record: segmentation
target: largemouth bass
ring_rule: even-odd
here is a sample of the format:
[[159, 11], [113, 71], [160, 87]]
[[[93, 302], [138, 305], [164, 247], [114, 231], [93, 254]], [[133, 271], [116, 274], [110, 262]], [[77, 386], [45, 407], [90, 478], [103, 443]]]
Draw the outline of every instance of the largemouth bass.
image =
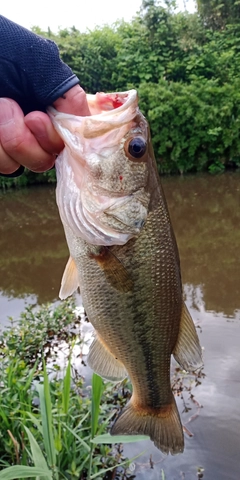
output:
[[50, 109], [50, 115], [57, 130], [65, 142], [65, 148], [56, 161], [57, 179], [57, 202], [70, 253], [70, 257], [63, 276], [60, 297], [65, 298], [71, 294], [80, 286], [83, 304], [96, 333], [95, 338], [90, 348], [88, 363], [96, 373], [109, 380], [118, 381], [129, 375], [133, 389], [132, 397], [110, 430], [112, 434], [147, 434], [157, 447], [165, 453], [175, 454], [184, 451], [184, 442], [182, 426], [170, 383], [170, 363], [172, 354], [184, 370], [196, 369], [202, 366], [201, 348], [192, 319], [183, 300], [179, 257], [177, 246], [156, 165], [147, 122], [138, 107], [137, 91], [132, 91], [118, 93], [89, 95], [88, 101], [92, 117], [77, 117]]

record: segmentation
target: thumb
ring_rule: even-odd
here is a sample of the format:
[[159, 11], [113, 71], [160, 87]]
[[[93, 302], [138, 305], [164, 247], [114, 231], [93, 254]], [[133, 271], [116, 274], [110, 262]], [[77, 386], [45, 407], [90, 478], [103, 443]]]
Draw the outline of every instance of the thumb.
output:
[[85, 91], [79, 86], [81, 85], [76, 85], [69, 90], [61, 97], [56, 100], [53, 104], [56, 109], [60, 112], [67, 113], [75, 115], [84, 116], [90, 116], [91, 114], [88, 105]]

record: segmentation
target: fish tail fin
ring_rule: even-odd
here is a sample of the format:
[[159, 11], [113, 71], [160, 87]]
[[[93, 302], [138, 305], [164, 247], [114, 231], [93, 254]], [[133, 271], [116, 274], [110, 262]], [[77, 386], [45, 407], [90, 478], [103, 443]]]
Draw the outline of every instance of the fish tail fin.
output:
[[173, 396], [171, 403], [163, 407], [158, 408], [146, 407], [137, 408], [131, 400], [129, 402], [115, 422], [110, 433], [113, 435], [148, 435], [156, 447], [166, 454], [170, 453], [173, 455], [183, 452], [184, 448], [184, 439], [182, 426], [175, 400]]

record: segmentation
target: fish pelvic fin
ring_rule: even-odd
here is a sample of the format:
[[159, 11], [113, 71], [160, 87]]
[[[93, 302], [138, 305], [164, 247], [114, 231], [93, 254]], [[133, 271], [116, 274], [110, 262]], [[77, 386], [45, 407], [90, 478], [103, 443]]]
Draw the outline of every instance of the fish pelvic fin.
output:
[[97, 334], [91, 345], [88, 353], [87, 362], [91, 369], [100, 376], [105, 379], [114, 382], [118, 382], [122, 380], [128, 376], [127, 372], [124, 366], [111, 352], [106, 345]]
[[144, 407], [138, 408], [131, 400], [123, 410], [111, 429], [111, 435], [148, 435], [156, 447], [164, 453], [167, 454], [171, 453], [172, 455], [182, 453], [184, 449], [184, 439], [182, 426], [174, 397], [173, 394], [171, 403], [160, 408]]
[[78, 271], [75, 263], [71, 256], [70, 256], [65, 268], [62, 279], [61, 284], [61, 286], [59, 294], [60, 299], [65, 299], [71, 295], [76, 291], [79, 286]]
[[181, 319], [179, 333], [177, 341], [173, 351], [173, 355], [176, 360], [183, 369], [187, 371], [190, 370], [197, 370], [203, 366], [202, 351], [199, 340], [193, 320], [184, 302], [183, 303], [182, 314]]

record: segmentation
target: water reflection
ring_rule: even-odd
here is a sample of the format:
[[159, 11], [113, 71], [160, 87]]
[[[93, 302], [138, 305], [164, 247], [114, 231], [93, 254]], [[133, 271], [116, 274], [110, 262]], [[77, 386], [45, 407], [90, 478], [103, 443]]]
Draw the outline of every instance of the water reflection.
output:
[[0, 269], [1, 273], [0, 284], [0, 291], [7, 297], [23, 297], [30, 295], [35, 295], [38, 302], [41, 303], [57, 299], [61, 276], [68, 256], [68, 252], [62, 227], [58, 214], [55, 202], [55, 192], [53, 187], [38, 187], [5, 194], [0, 196]]
[[[182, 267], [183, 282], [196, 290], [201, 284], [206, 311], [222, 312], [228, 316], [234, 316], [235, 310], [239, 309], [240, 287], [239, 277], [240, 271], [240, 258], [239, 254], [240, 238], [240, 174], [236, 173], [213, 177], [206, 175], [190, 177], [171, 177], [162, 179], [179, 247]], [[20, 297], [27, 295], [35, 295], [39, 303], [53, 300], [57, 298], [62, 273], [68, 257], [68, 251], [55, 202], [55, 190], [53, 186], [32, 188], [0, 195], [0, 269], [1, 273], [0, 290], [5, 296]]]
[[240, 258], [239, 254], [240, 240], [240, 173], [231, 173], [220, 176], [214, 177], [205, 174], [198, 177], [168, 178], [164, 180], [164, 186], [178, 243], [181, 259], [183, 282], [195, 286], [201, 283], [206, 310], [218, 312], [223, 312], [227, 315], [234, 315], [235, 310], [239, 309], [240, 287]]

